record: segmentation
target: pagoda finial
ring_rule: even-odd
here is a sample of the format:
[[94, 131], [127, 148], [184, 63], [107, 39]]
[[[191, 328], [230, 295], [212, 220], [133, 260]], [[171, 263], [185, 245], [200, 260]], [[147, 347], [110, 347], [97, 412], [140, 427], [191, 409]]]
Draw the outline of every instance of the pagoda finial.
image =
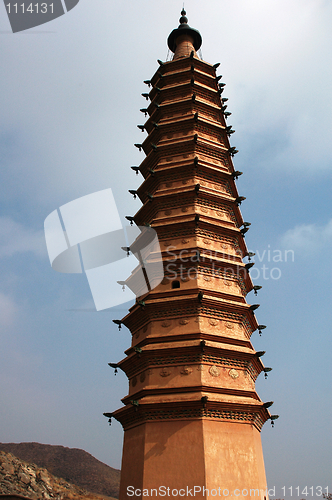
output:
[[174, 29], [171, 33], [168, 38], [168, 46], [171, 51], [175, 53], [177, 46], [177, 40], [181, 35], [185, 35], [189, 36], [192, 40], [193, 47], [196, 52], [201, 46], [202, 42], [202, 38], [198, 30], [191, 28], [188, 24], [188, 19], [186, 16], [186, 12], [183, 6], [179, 21], [180, 23], [177, 29]]
[[183, 8], [181, 12], [181, 18], [179, 20], [180, 24], [187, 24], [188, 22], [188, 18], [186, 16], [186, 12], [184, 8]]

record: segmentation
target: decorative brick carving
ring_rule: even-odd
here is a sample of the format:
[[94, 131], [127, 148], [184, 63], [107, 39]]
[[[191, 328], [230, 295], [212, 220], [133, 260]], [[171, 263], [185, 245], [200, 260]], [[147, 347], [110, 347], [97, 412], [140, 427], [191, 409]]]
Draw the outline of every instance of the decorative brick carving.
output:
[[219, 217], [229, 219], [229, 217], [227, 213], [228, 212], [222, 211], [216, 211], [216, 215]]
[[212, 365], [209, 370], [209, 373], [214, 377], [218, 377], [220, 375], [220, 371], [219, 368], [218, 368], [214, 365]]
[[228, 371], [230, 377], [233, 379], [237, 379], [239, 376], [239, 372], [237, 370], [233, 369], [231, 369], [230, 371], [229, 369], [229, 373]]
[[238, 422], [250, 424], [254, 426], [260, 431], [265, 420], [258, 411], [254, 413], [247, 411], [230, 411], [219, 409], [214, 409], [204, 408], [202, 404], [200, 407], [194, 407], [190, 408], [186, 407], [178, 408], [174, 408], [146, 410], [141, 410], [136, 412], [132, 409], [122, 416], [118, 418], [121, 422], [125, 429], [133, 425], [146, 421], [155, 421], [176, 419], [177, 420], [182, 418], [186, 420], [191, 419], [204, 418]]
[[184, 366], [180, 372], [183, 375], [190, 375], [193, 371], [194, 370], [190, 367], [186, 366]]

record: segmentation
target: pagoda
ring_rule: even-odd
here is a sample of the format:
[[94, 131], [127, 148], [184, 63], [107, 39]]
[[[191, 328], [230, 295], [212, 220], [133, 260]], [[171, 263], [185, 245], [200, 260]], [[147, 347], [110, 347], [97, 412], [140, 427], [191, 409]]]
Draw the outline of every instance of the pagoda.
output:
[[[135, 192], [143, 204], [132, 220], [139, 226], [149, 225], [158, 233], [165, 276], [159, 284], [139, 298], [121, 322], [132, 332], [132, 345], [126, 352], [126, 357], [116, 365], [126, 373], [129, 380], [129, 393], [123, 400], [124, 406], [106, 417], [114, 417], [124, 427], [124, 438], [120, 492], [120, 500], [133, 496], [163, 496], [161, 487], [166, 488], [166, 496], [194, 496], [198, 498], [237, 496], [240, 500], [251, 497], [267, 500], [267, 488], [260, 433], [264, 423], [275, 418], [267, 409], [273, 402], [263, 403], [255, 391], [255, 381], [260, 373], [269, 371], [261, 361], [262, 352], [256, 352], [250, 341], [252, 333], [266, 327], [258, 325], [254, 312], [258, 304], [249, 305], [246, 300], [247, 293], [260, 287], [254, 287], [248, 272], [252, 264], [244, 239], [250, 224], [243, 221], [239, 206], [244, 199], [238, 192], [235, 181], [241, 173], [234, 169], [232, 159], [237, 150], [230, 145], [229, 138], [234, 131], [227, 123], [226, 98], [221, 97], [225, 86], [215, 72], [218, 66], [202, 61], [198, 54], [202, 41], [200, 33], [189, 26], [183, 9], [179, 27], [168, 36], [168, 47], [175, 54], [169, 62], [158, 61], [159, 66], [151, 79], [144, 82], [149, 86], [143, 95], [150, 101], [142, 111], [146, 117], [146, 124], [138, 126], [148, 134], [142, 144], [136, 144], [146, 155], [139, 167], [134, 167], [145, 179]], [[125, 284], [132, 289], [135, 279], [135, 269]], [[249, 262], [242, 262], [249, 255]]]

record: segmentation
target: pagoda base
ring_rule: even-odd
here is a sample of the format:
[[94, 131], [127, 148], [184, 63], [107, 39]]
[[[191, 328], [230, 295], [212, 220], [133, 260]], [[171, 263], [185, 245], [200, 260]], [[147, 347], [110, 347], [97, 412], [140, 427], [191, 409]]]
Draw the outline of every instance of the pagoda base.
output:
[[191, 420], [175, 420], [143, 423], [125, 431], [124, 440], [120, 488], [120, 500], [136, 499], [143, 497], [194, 497], [198, 499], [205, 499], [213, 497], [226, 499], [232, 497], [242, 500], [268, 500], [264, 463], [261, 442], [260, 433], [252, 424], [219, 421], [205, 418]]

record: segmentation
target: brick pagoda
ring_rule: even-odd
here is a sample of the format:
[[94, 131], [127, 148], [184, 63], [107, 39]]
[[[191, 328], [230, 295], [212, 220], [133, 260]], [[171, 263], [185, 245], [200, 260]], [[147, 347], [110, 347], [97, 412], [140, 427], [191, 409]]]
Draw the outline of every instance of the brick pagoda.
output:
[[[234, 180], [241, 174], [234, 169], [232, 158], [237, 151], [230, 145], [229, 138], [233, 131], [226, 121], [229, 114], [222, 94], [224, 85], [216, 74], [217, 67], [201, 60], [197, 54], [202, 42], [200, 33], [189, 26], [183, 10], [180, 25], [169, 35], [168, 45], [174, 56], [170, 62], [161, 62], [152, 79], [144, 82], [149, 86], [145, 95], [150, 101], [142, 112], [146, 114], [147, 122], [139, 127], [147, 132], [144, 142], [136, 145], [144, 150], [146, 156], [138, 169], [145, 179], [136, 192], [143, 204], [133, 219], [138, 226], [150, 224], [157, 232], [162, 252], [164, 278], [158, 286], [139, 298], [122, 321], [132, 332], [132, 344], [119, 366], [129, 378], [129, 394], [123, 400], [124, 406], [112, 414], [104, 414], [120, 421], [124, 429], [120, 500], [128, 498], [128, 487], [149, 492], [162, 486], [169, 487], [170, 496], [190, 495], [187, 489], [204, 487], [218, 497], [237, 496], [241, 500], [254, 495], [262, 500], [266, 497], [266, 481], [260, 434], [264, 422], [272, 417], [266, 408], [272, 403], [263, 403], [255, 391], [255, 380], [262, 371], [267, 371], [250, 341], [252, 333], [260, 328], [253, 311], [259, 306], [246, 303], [246, 295], [254, 288], [248, 270], [252, 263], [244, 263], [243, 258], [249, 254], [243, 237], [249, 224], [244, 222], [239, 207], [244, 198], [239, 195]], [[195, 498], [208, 498], [207, 492], [195, 489]], [[135, 276], [134, 271], [126, 283], [130, 288]]]

